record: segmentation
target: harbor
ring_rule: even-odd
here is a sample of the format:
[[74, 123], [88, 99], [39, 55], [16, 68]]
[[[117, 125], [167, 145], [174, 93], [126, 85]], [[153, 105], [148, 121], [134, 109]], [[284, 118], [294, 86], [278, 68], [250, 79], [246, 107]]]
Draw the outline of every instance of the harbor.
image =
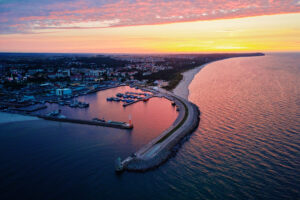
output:
[[[107, 85], [103, 85], [95, 84], [91, 86], [87, 84], [74, 84], [68, 88], [59, 88], [53, 89], [52, 85], [48, 84], [42, 84], [38, 87], [41, 94], [35, 95], [25, 95], [22, 97], [19, 96], [15, 97], [4, 98], [0, 99], [0, 110], [6, 112], [15, 111], [15, 112], [19, 111], [23, 113], [28, 110], [30, 112], [34, 112], [36, 107], [40, 107], [40, 109], [47, 108], [44, 104], [57, 104], [62, 106], [67, 105], [71, 107], [86, 108], [90, 106], [87, 102], [83, 102], [76, 100], [80, 97], [91, 94], [110, 89], [116, 88], [121, 86], [125, 86], [125, 84], [115, 83], [110, 81]], [[26, 93], [30, 93], [30, 90], [26, 90], [25, 89]], [[50, 92], [45, 95], [45, 91]]]
[[[161, 133], [154, 136], [148, 136], [148, 143], [143, 146], [130, 156], [123, 160], [118, 158], [116, 162], [116, 171], [121, 171], [125, 170], [132, 171], [145, 171], [157, 167], [170, 157], [173, 147], [184, 137], [191, 132], [197, 127], [199, 120], [199, 110], [195, 105], [185, 99], [175, 95], [172, 93], [151, 88], [142, 88], [136, 87], [123, 86], [112, 88], [95, 93], [85, 95], [71, 98], [67, 98], [54, 103], [47, 102], [33, 106], [36, 108], [29, 111], [30, 115], [46, 120], [65, 123], [71, 123], [116, 128], [121, 129], [134, 130], [134, 120], [138, 118], [134, 118], [132, 122], [131, 114], [135, 113], [134, 108], [142, 106], [148, 112], [147, 106], [149, 99], [155, 99], [166, 102], [173, 111], [176, 116], [168, 128], [167, 126]], [[118, 113], [121, 112], [125, 112], [120, 119]], [[155, 108], [159, 105], [155, 103]], [[20, 111], [20, 107], [19, 109], [14, 111]]]
[[[146, 107], [153, 107], [148, 109], [154, 110], [158, 109], [162, 110], [159, 105], [159, 102], [166, 102], [172, 110], [176, 111], [168, 101], [163, 101], [157, 91], [149, 91], [145, 88], [132, 87], [128, 86], [121, 86], [79, 96], [71, 98], [66, 98], [55, 103], [53, 102], [45, 102], [24, 107], [12, 109], [8, 112], [11, 113], [21, 114], [35, 116], [45, 120], [67, 123], [73, 123], [107, 127], [125, 129], [131, 130], [135, 129], [136, 119], [146, 117], [142, 115], [138, 117], [135, 117], [136, 110], [146, 109]], [[153, 99], [153, 103], [148, 104], [150, 99]], [[109, 97], [114, 99], [112, 101], [108, 101]], [[150, 134], [147, 138], [152, 139]], [[175, 111], [173, 115], [178, 115]], [[133, 116], [133, 120], [131, 120], [131, 116]], [[153, 108], [154, 104], [156, 108]]]

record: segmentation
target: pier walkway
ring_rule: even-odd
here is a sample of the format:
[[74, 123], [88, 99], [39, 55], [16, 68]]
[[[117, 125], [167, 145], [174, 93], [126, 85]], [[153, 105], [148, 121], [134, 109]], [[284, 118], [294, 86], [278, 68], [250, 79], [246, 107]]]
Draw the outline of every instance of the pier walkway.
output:
[[163, 97], [175, 102], [179, 109], [179, 113], [178, 116], [172, 125], [161, 134], [139, 150], [132, 156], [130, 156], [121, 162], [121, 167], [118, 168], [120, 169], [132, 171], [145, 171], [153, 168], [158, 166], [166, 160], [171, 155], [172, 149], [184, 136], [190, 133], [198, 126], [200, 113], [197, 106], [196, 106], [182, 97], [177, 96], [169, 92], [164, 93], [158, 93], [159, 96]]
[[79, 119], [65, 118], [52, 117], [43, 115], [35, 115], [38, 117], [47, 120], [62, 122], [76, 123], [79, 124], [95, 125], [98, 126], [110, 127], [124, 129], [132, 129], [133, 127], [133, 125], [130, 125], [124, 122], [125, 123], [120, 122], [114, 123], [107, 122], [103, 122], [91, 120], [83, 120]]

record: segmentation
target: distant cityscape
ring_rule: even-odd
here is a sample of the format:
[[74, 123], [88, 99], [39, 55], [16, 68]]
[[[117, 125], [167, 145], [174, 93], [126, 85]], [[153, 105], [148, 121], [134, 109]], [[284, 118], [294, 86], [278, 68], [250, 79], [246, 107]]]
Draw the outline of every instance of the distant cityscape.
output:
[[42, 103], [58, 103], [63, 100], [98, 91], [123, 85], [133, 85], [162, 87], [171, 91], [182, 78], [182, 72], [211, 61], [238, 56], [249, 56], [249, 54], [229, 54], [173, 55], [80, 55], [58, 54], [6, 54], [0, 54], [0, 110], [9, 111], [15, 111], [19, 108]]

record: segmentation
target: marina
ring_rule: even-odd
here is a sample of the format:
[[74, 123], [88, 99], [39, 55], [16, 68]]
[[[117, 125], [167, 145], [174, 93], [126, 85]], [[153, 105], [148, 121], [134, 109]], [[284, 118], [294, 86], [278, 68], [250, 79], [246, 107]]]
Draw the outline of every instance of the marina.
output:
[[[140, 89], [137, 87], [130, 87], [133, 91], [117, 92], [114, 96], [106, 97], [106, 104], [110, 102], [117, 102], [122, 103], [123, 108], [139, 102], [147, 102], [152, 98], [158, 97], [167, 99], [172, 107], [179, 113], [173, 124], [161, 134], [145, 146], [135, 153], [130, 156], [119, 164], [115, 171], [129, 170], [144, 171], [159, 166], [163, 161], [167, 159], [173, 146], [177, 144], [179, 140], [187, 134], [193, 131], [199, 120], [199, 113], [198, 108], [186, 100], [165, 91], [163, 93], [149, 88], [141, 88], [141, 90], [146, 92], [136, 92]], [[73, 97], [73, 99], [69, 98], [55, 102], [60, 107], [47, 113], [43, 112], [34, 113], [34, 111], [38, 111], [47, 108], [46, 102], [42, 102], [40, 107], [35, 105], [35, 109], [31, 109], [32, 115], [47, 120], [61, 122], [82, 124], [100, 126], [124, 129], [132, 129], [134, 127], [130, 116], [129, 122], [110, 120], [105, 121], [104, 117], [101, 118], [95, 117], [90, 120], [86, 118], [71, 117], [62, 110], [67, 107], [71, 109], [80, 108], [89, 108], [90, 104], [82, 99]]]
[[[75, 116], [69, 115], [66, 111], [68, 106], [70, 109], [81, 108], [89, 108], [90, 104], [82, 99], [74, 96], [73, 98], [69, 97], [56, 101], [50, 103], [49, 101], [45, 102], [40, 102], [40, 104], [31, 105], [24, 108], [20, 108], [12, 109], [13, 112], [31, 113], [32, 116], [35, 116], [46, 120], [62, 122], [74, 123], [92, 125], [100, 126], [117, 128], [126, 129], [133, 129], [133, 124], [130, 118], [129, 123], [121, 121], [105, 120], [103, 116], [100, 120], [100, 118], [95, 117], [91, 120], [87, 120], [87, 118], [81, 119]], [[161, 98], [163, 97], [169, 101], [170, 101], [171, 105], [175, 107], [176, 111], [179, 112], [180, 117], [180, 110], [179, 105], [169, 93], [169, 95], [163, 94], [155, 90], [148, 88], [142, 88], [139, 90], [143, 92], [137, 92], [140, 88], [134, 86], [130, 87], [126, 86], [128, 88], [132, 91], [126, 91], [123, 93], [119, 92], [115, 94], [115, 96], [105, 98], [107, 103], [112, 102], [116, 102], [123, 103], [122, 106], [124, 108], [139, 102], [148, 102], [152, 98], [158, 97]], [[51, 108], [55, 108], [55, 104], [59, 106], [55, 109], [50, 112], [40, 111], [49, 107]], [[174, 121], [178, 123], [178, 119]], [[85, 95], [90, 95], [89, 93]]]
[[[151, 94], [152, 93], [146, 93], [128, 92], [123, 93], [118, 93], [117, 92], [116, 97], [109, 97], [108, 96], [107, 101], [112, 102], [112, 101], [119, 102], [124, 102], [122, 106], [125, 107], [126, 107], [133, 104], [141, 101], [146, 102], [155, 95]], [[137, 86], [136, 89], [138, 88]]]
[[[7, 112], [13, 111], [14, 112], [23, 112], [27, 111], [29, 112], [33, 112], [38, 110], [47, 108], [48, 107], [43, 105], [48, 104], [56, 104], [62, 106], [67, 105], [74, 108], [86, 108], [90, 105], [86, 102], [77, 101], [78, 97], [79, 97], [98, 92], [119, 87], [125, 84], [114, 83], [109, 85], [93, 85], [93, 89], [89, 89], [86, 85], [73, 86], [72, 89], [62, 89], [58, 88], [56, 95], [52, 90], [51, 94], [44, 95], [30, 96], [26, 96], [22, 98], [10, 98], [4, 101], [0, 101], [0, 110]], [[69, 91], [65, 95], [62, 91]], [[45, 84], [40, 86], [45, 87], [44, 85], [49, 85]], [[38, 107], [40, 109], [35, 109]]]
[[[133, 114], [132, 108], [124, 110], [123, 108], [130, 106], [128, 105], [138, 104], [140, 101], [140, 106], [144, 107], [150, 99], [161, 99], [162, 96], [156, 91], [143, 88], [124, 86], [120, 86], [118, 87], [100, 91], [97, 93], [88, 94], [81, 96], [66, 99], [55, 102], [40, 102], [39, 104], [31, 105], [26, 109], [30, 108], [33, 110], [30, 113], [31, 116], [35, 116], [45, 120], [61, 122], [82, 124], [109, 127], [133, 130], [134, 126], [130, 116]], [[103, 112], [107, 106], [113, 112]], [[118, 116], [120, 112], [125, 112], [128, 114]], [[17, 110], [9, 112], [21, 113]], [[110, 97], [114, 100], [109, 101]], [[39, 108], [40, 109], [34, 109], [31, 108]], [[79, 108], [86, 108], [84, 109], [77, 109]], [[25, 115], [27, 113], [21, 112]]]

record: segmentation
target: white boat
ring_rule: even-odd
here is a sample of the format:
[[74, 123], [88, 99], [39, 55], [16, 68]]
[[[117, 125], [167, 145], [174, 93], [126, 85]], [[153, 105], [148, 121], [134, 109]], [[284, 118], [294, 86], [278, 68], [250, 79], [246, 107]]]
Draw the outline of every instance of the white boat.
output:
[[52, 116], [50, 117], [58, 116], [60, 114], [61, 110], [59, 108], [58, 110], [54, 110], [54, 111], [47, 114], [47, 116]]
[[65, 119], [67, 117], [65, 116], [60, 114], [60, 115], [57, 116], [57, 118], [61, 119]]
[[121, 159], [122, 158], [118, 157], [115, 162], [115, 168], [116, 172], [120, 172], [123, 171], [123, 165], [121, 161]]

